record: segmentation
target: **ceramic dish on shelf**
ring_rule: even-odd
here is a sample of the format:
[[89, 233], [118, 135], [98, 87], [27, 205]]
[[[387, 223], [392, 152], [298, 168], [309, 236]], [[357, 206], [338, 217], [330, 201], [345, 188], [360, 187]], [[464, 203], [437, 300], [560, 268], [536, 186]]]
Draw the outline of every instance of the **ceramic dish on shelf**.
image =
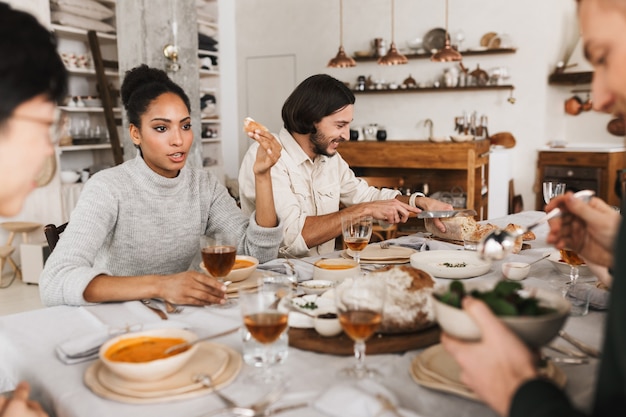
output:
[[467, 142], [475, 139], [473, 135], [468, 135], [460, 134], [458, 135], [451, 135], [450, 137], [453, 142], [461, 143], [463, 142]]
[[438, 50], [444, 47], [445, 43], [446, 35], [445, 29], [441, 28], [435, 28], [425, 33], [423, 40], [423, 47], [427, 52], [431, 52], [434, 50]]

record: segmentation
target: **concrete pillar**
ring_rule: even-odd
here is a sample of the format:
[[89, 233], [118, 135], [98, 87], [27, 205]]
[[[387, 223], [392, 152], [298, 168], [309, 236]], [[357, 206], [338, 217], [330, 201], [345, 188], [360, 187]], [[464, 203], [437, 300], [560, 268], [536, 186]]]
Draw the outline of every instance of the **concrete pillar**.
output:
[[[170, 78], [182, 87], [189, 97], [191, 104], [191, 113], [194, 137], [194, 142], [189, 154], [188, 163], [192, 167], [202, 167], [202, 158], [199, 83], [197, 60], [198, 42], [197, 19], [195, 0], [118, 0], [116, 8], [118, 47], [118, 57], [121, 81], [126, 71], [143, 64], [168, 71]], [[165, 45], [177, 43], [180, 70], [173, 72], [168, 70], [170, 62], [163, 54]], [[124, 113], [124, 133], [121, 140], [124, 150], [124, 160], [135, 158], [134, 146], [128, 135], [128, 122]]]

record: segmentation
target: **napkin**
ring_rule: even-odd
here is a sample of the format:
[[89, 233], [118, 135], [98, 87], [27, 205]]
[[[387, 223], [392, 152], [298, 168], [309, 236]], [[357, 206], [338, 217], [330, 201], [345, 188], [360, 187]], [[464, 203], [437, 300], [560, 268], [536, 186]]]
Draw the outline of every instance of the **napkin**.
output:
[[[270, 271], [285, 275], [291, 276], [295, 275], [298, 281], [298, 282], [310, 279], [313, 275], [314, 266], [311, 264], [298, 259], [291, 259], [280, 258], [258, 265], [257, 269]], [[314, 263], [314, 260], [309, 261]]]
[[161, 322], [145, 324], [136, 324], [127, 326], [123, 328], [107, 328], [84, 335], [66, 340], [55, 347], [55, 351], [60, 361], [69, 365], [96, 359], [99, 353], [99, 347], [112, 337], [125, 333], [161, 328], [186, 328], [189, 326], [185, 323], [168, 320], [167, 322]]
[[331, 386], [317, 398], [313, 404], [315, 409], [329, 416], [336, 417], [397, 417], [393, 410], [389, 410], [384, 406], [384, 402], [377, 398], [377, 395], [386, 399], [397, 407], [398, 413], [405, 417], [420, 417], [419, 415], [411, 411], [399, 407], [398, 402], [393, 393], [383, 386], [371, 380], [364, 380], [353, 383], [343, 383]]

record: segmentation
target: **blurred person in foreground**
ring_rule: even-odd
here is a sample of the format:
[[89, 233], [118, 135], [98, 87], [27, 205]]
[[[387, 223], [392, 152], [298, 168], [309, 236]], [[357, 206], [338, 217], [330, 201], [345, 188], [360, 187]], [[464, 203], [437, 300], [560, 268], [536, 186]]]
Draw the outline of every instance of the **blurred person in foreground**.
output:
[[[424, 210], [452, 210], [452, 205], [426, 197], [421, 193], [413, 193], [412, 197], [402, 196], [399, 190], [371, 188], [363, 179], [358, 179], [338, 151], [339, 144], [349, 139], [350, 124], [353, 119], [355, 96], [344, 83], [326, 74], [316, 74], [302, 81], [285, 101], [282, 110], [283, 127], [277, 137], [283, 147], [283, 152], [272, 173], [277, 214], [285, 224], [281, 253], [296, 257], [321, 255], [335, 250], [335, 238], [341, 235], [341, 215], [367, 216], [393, 224], [406, 222], [411, 213], [418, 213]], [[244, 157], [239, 172], [239, 187], [242, 211], [249, 214], [255, 207], [256, 196], [250, 168], [253, 164], [258, 145], [253, 143]], [[436, 218], [434, 223], [444, 233], [446, 227]], [[274, 136], [269, 132], [261, 132], [262, 136], [269, 138]], [[340, 210], [340, 203], [344, 205], [344, 209]]]
[[[56, 49], [56, 42], [51, 34], [30, 14], [12, 9], [6, 3], [0, 3], [0, 50], [11, 54], [0, 60], [0, 216], [13, 216], [19, 213], [27, 196], [36, 186], [36, 179], [46, 160], [54, 154], [53, 141], [59, 138], [50, 136], [58, 125], [56, 106], [65, 97], [67, 89], [67, 73]], [[17, 417], [46, 416], [40, 405], [28, 398], [30, 390], [28, 383], [20, 382], [10, 398], [0, 396], [0, 417]]]
[[[551, 201], [546, 207], [547, 211], [558, 206], [565, 211], [563, 217], [550, 223], [550, 231], [547, 241], [559, 248], [568, 247], [578, 252], [588, 261], [612, 269], [613, 277], [610, 306], [606, 320], [605, 336], [595, 389], [595, 395], [590, 416], [626, 416], [626, 300], [626, 226], [617, 212], [598, 198], [593, 198], [588, 204], [575, 200], [570, 192]], [[463, 381], [482, 399], [500, 415], [516, 417], [561, 416], [585, 416], [583, 412], [575, 409], [563, 391], [539, 376], [531, 351], [499, 321], [483, 303], [467, 297], [462, 305], [480, 326], [483, 336], [481, 341], [474, 343], [460, 341], [445, 334], [441, 337], [443, 345], [461, 365]], [[578, 0], [579, 21], [586, 56], [595, 69], [592, 87], [594, 106], [596, 110], [618, 114], [626, 114], [626, 11], [626, 0]]]

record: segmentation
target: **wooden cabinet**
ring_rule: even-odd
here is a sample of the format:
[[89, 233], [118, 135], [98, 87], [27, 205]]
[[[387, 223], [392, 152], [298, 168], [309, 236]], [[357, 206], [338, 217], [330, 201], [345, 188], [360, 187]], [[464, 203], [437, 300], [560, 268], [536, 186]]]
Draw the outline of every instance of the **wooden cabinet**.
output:
[[620, 173], [626, 166], [626, 153], [623, 148], [617, 147], [616, 148], [603, 151], [591, 151], [587, 152], [575, 151], [548, 150], [539, 152], [535, 190], [536, 194], [536, 210], [543, 210], [545, 204], [543, 199], [542, 186], [543, 181], [556, 181], [565, 182], [568, 190], [593, 189], [598, 196], [611, 205], [620, 206], [620, 198], [616, 192], [616, 186]]
[[435, 143], [427, 141], [393, 141], [351, 141], [342, 143], [338, 151], [358, 176], [402, 176], [405, 180], [405, 185], [415, 189], [415, 185], [428, 183], [430, 192], [448, 191], [456, 187], [462, 188], [466, 193], [466, 207], [477, 210], [479, 220], [488, 219], [488, 202], [486, 186], [488, 176], [490, 143], [487, 139], [462, 143]]

